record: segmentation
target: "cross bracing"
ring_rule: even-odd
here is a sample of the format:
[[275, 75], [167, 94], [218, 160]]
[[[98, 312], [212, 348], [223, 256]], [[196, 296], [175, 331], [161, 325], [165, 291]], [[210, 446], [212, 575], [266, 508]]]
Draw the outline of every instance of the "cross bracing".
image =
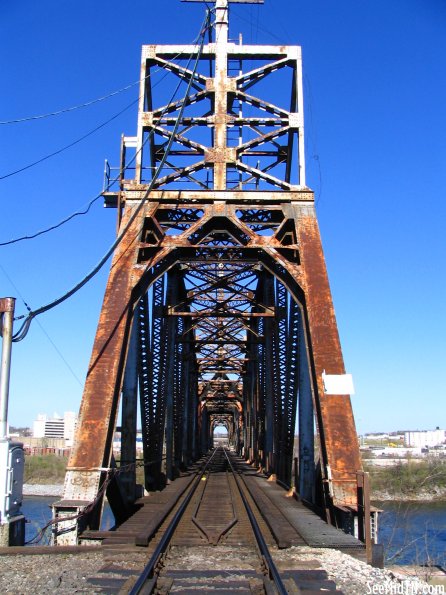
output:
[[[75, 449], [68, 468], [63, 502], [86, 502], [99, 499], [95, 512], [88, 515], [87, 524], [93, 528], [100, 517], [101, 490], [112, 462], [121, 456], [121, 472], [108, 487], [109, 499], [123, 516], [131, 514], [137, 492], [135, 479], [137, 408], [141, 422], [145, 489], [157, 491], [211, 447], [214, 428], [221, 423], [227, 428], [229, 444], [247, 461], [298, 492], [301, 498], [319, 509], [333, 522], [341, 525], [346, 511], [357, 507], [356, 474], [361, 467], [349, 394], [328, 395], [323, 382], [323, 373], [342, 377], [345, 371], [311, 190], [305, 185], [301, 49], [294, 46], [250, 46], [228, 40], [228, 0], [216, 0], [208, 42], [190, 46], [143, 45], [141, 67], [141, 93], [136, 136], [122, 138], [119, 184], [104, 194], [107, 207], [117, 207], [119, 229], [127, 231], [115, 251], [85, 387]], [[190, 91], [180, 100], [162, 101], [152, 87], [151, 70], [162, 65], [173, 78], [184, 81]], [[122, 453], [112, 453], [112, 437], [117, 425], [121, 430]], [[265, 85], [275, 77], [281, 77], [280, 97]]]

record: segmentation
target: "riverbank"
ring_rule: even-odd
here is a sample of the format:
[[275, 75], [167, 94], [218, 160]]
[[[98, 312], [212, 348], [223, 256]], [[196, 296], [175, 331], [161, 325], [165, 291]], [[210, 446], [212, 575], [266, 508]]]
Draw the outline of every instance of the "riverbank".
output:
[[383, 467], [370, 464], [367, 460], [363, 460], [365, 471], [369, 472], [371, 489], [371, 500], [407, 502], [429, 502], [446, 500], [446, 464], [441, 460], [428, 459], [424, 460], [401, 459], [396, 465]]
[[[429, 502], [446, 501], [446, 488], [434, 488], [430, 493], [426, 490], [421, 490], [416, 493], [405, 493], [399, 492], [397, 493], [384, 490], [372, 490], [371, 499], [374, 502]], [[24, 496], [48, 496], [61, 497], [63, 493], [63, 483], [57, 484], [30, 484], [28, 483], [23, 485], [23, 492]]]
[[61, 497], [63, 493], [63, 484], [29, 484], [27, 483], [23, 485], [23, 496], [31, 496], [54, 497]]
[[400, 502], [446, 502], [446, 487], [440, 488], [436, 487], [431, 489], [431, 491], [425, 490], [420, 490], [417, 492], [410, 492], [410, 493], [398, 491], [398, 492], [393, 491], [372, 489], [371, 494], [371, 501]]
[[[441, 460], [428, 459], [424, 460], [401, 459], [397, 464], [383, 467], [372, 464], [366, 458], [363, 462], [365, 470], [369, 473], [371, 486], [371, 499], [380, 501], [419, 502], [446, 501], [446, 464]], [[24, 494], [40, 496], [61, 496], [64, 482], [67, 459], [53, 455], [43, 455], [26, 457], [24, 482], [25, 480]], [[142, 482], [142, 478], [137, 479]]]

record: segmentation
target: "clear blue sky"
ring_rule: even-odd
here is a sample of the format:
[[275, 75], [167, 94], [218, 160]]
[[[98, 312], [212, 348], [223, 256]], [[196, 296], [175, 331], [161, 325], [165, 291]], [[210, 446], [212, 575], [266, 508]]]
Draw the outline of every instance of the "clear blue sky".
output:
[[[445, 427], [445, 288], [446, 88], [444, 58], [446, 54], [446, 4], [441, 0], [267, 0], [264, 6], [235, 5], [231, 11], [232, 38], [242, 31], [245, 43], [296, 44], [303, 46], [308, 184], [315, 190], [319, 220], [347, 369], [354, 375], [356, 389], [353, 404], [359, 431]], [[202, 19], [203, 7], [174, 0], [86, 1], [26, 0], [0, 3], [0, 66], [2, 86], [0, 120], [44, 113], [88, 101], [135, 81], [139, 77], [140, 46], [144, 43], [189, 43], [195, 38]], [[106, 269], [80, 293], [34, 323], [26, 340], [13, 346], [10, 416], [11, 425], [31, 424], [36, 415], [78, 409], [106, 279]], [[1, 181], [0, 242], [47, 226], [86, 204], [101, 189], [104, 158], [117, 165], [121, 132], [132, 136], [137, 128], [135, 106], [83, 142], [34, 168]], [[88, 214], [39, 239], [0, 248], [0, 263], [32, 309], [52, 300], [77, 282], [98, 260], [114, 238], [115, 211], [103, 209], [100, 199]], [[66, 145], [116, 114], [137, 97], [137, 86], [106, 101], [56, 118], [0, 127], [0, 177]], [[17, 314], [26, 311], [16, 291], [0, 267], [0, 296], [17, 296]], [[46, 336], [45, 331], [70, 367], [72, 373]]]

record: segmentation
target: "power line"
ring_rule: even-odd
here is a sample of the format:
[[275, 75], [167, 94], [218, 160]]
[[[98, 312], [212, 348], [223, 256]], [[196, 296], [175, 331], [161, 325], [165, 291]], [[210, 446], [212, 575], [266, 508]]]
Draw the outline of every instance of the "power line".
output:
[[53, 340], [49, 335], [40, 322], [37, 318], [37, 323], [44, 334], [47, 338], [50, 343], [73, 377], [80, 386], [83, 387], [83, 384], [79, 378], [76, 374], [71, 366], [57, 346]]
[[29, 116], [15, 119], [0, 121], [0, 125], [6, 125], [38, 120], [44, 119], [60, 115], [90, 106], [103, 101], [119, 94], [132, 88], [140, 83], [139, 79], [121, 88], [111, 92], [108, 94], [83, 103], [43, 114]]
[[[122, 87], [107, 94], [85, 102], [83, 103], [42, 114], [34, 115], [13, 119], [0, 121], [0, 125], [6, 125], [38, 120], [44, 119], [64, 114], [84, 108], [106, 100], [130, 89], [139, 84], [142, 80], [138, 79], [138, 80], [130, 83]], [[164, 69], [166, 67], [161, 66], [145, 77], [146, 78]], [[175, 58], [177, 58], [184, 52], [180, 52]], [[192, 43], [196, 42], [195, 38]]]
[[[78, 216], [87, 215], [94, 203], [102, 196], [104, 191], [107, 191], [116, 182], [117, 182], [122, 174], [123, 170], [121, 169], [114, 179], [110, 180], [106, 188], [89, 201], [83, 210], [74, 212], [57, 223], [39, 231], [31, 235], [22, 236], [8, 241], [0, 242], [0, 247], [17, 243], [21, 241], [33, 239], [59, 228], [71, 220]], [[140, 149], [135, 154], [129, 162], [126, 167], [130, 165], [135, 161], [138, 154], [144, 146], [148, 139], [146, 139]], [[166, 73], [158, 82], [153, 85], [153, 87], [162, 82], [162, 80], [170, 73]], [[174, 93], [176, 94], [178, 87], [178, 85]], [[139, 96], [138, 98], [132, 105], [137, 101], [139, 101]]]
[[[106, 189], [102, 191], [89, 201], [83, 210], [74, 212], [55, 224], [29, 235], [22, 236], [6, 241], [0, 243], [0, 247], [14, 244], [22, 241], [34, 239], [61, 227], [68, 222], [76, 217], [88, 214], [92, 206], [103, 194], [103, 192], [108, 190], [113, 184], [119, 180], [122, 170], [118, 174], [114, 179], [110, 181]], [[127, 165], [127, 167], [135, 161], [138, 154], [147, 142], [148, 138], [143, 142], [142, 146], [132, 158]], [[152, 89], [154, 88], [164, 80], [169, 73], [167, 71], [157, 82], [153, 84]], [[175, 60], [185, 52], [179, 52], [174, 58]], [[34, 163], [34, 165], [50, 157], [48, 156]], [[14, 173], [16, 173], [33, 166], [32, 164]], [[154, 72], [157, 72], [166, 68], [165, 65]], [[139, 97], [135, 102], [132, 102], [132, 105], [141, 98]], [[175, 95], [179, 87], [178, 85], [175, 92]], [[124, 109], [127, 109], [131, 106], [128, 106]], [[193, 41], [196, 42], [198, 37]]]
[[[83, 385], [71, 366], [57, 346], [53, 340], [49, 335], [39, 320], [37, 320], [38, 325], [52, 346], [74, 378], [80, 386], [84, 386]], [[28, 311], [31, 311], [31, 308], [25, 300], [22, 294], [15, 283], [0, 262], [0, 268], [20, 298], [23, 302]]]
[[[88, 202], [84, 210], [74, 212], [57, 223], [33, 234], [19, 237], [8, 241], [0, 242], [0, 247], [17, 243], [21, 241], [33, 239], [59, 228], [71, 220], [78, 216], [88, 214], [93, 204], [102, 196], [104, 192], [108, 191], [111, 186], [120, 179], [124, 169], [128, 167], [136, 160], [137, 156], [150, 138], [150, 135], [144, 141], [142, 145], [126, 165], [125, 168], [121, 169], [117, 175], [108, 183], [107, 187]], [[163, 81], [170, 72], [166, 72], [163, 77], [152, 86], [152, 89]], [[176, 96], [179, 86], [178, 84], [172, 97]], [[175, 57], [181, 56], [182, 52]], [[139, 101], [139, 98], [135, 101]]]
[[[283, 44], [283, 39], [279, 38], [278, 36], [268, 29], [262, 26], [261, 26], [257, 21], [256, 26], [257, 29], [266, 33]], [[239, 12], [233, 8], [231, 8], [232, 14], [234, 14], [241, 20], [252, 26], [252, 20], [249, 19], [245, 17]]]
[[16, 170], [0, 176], [0, 180], [6, 179], [31, 168], [63, 152], [79, 143], [110, 123], [121, 115], [136, 103], [138, 102], [139, 98], [137, 98], [117, 113], [107, 120], [77, 139], [45, 156]]
[[[206, 16], [200, 29], [200, 40], [199, 47], [193, 70], [189, 79], [183, 101], [173, 128], [172, 133], [167, 144], [162, 158], [145, 193], [138, 206], [130, 217], [124, 228], [104, 255], [92, 270], [78, 283], [63, 295], [49, 303], [33, 311], [29, 312], [18, 332], [13, 336], [13, 341], [17, 342], [24, 339], [28, 331], [33, 318], [51, 309], [64, 302], [78, 291], [92, 279], [101, 269], [110, 256], [123, 239], [144, 205], [167, 159], [182, 117], [202, 52], [203, 48], [205, 34], [209, 25], [210, 17], [210, 12], [207, 11]], [[177, 91], [177, 88], [172, 97], [171, 102]], [[189, 62], [192, 58], [192, 53]]]
[[[87, 205], [83, 210], [77, 211], [71, 214], [52, 226], [46, 228], [38, 231], [32, 234], [19, 237], [8, 241], [0, 242], [0, 247], [9, 245], [17, 243], [21, 241], [34, 239], [40, 236], [50, 232], [62, 226], [71, 220], [78, 216], [87, 215], [94, 203], [102, 196], [102, 192], [94, 197]], [[115, 179], [112, 183], [114, 183]]]
[[[133, 101], [124, 108], [109, 119], [74, 141], [47, 155], [29, 164], [2, 176], [0, 176], [0, 180], [6, 179], [33, 167], [59, 154], [81, 142], [117, 118], [139, 101], [139, 95], [138, 98]], [[159, 84], [167, 75], [167, 74], [154, 84], [152, 88]], [[167, 67], [163, 66], [157, 70], [162, 70]], [[174, 58], [178, 58], [183, 52], [181, 52]]]

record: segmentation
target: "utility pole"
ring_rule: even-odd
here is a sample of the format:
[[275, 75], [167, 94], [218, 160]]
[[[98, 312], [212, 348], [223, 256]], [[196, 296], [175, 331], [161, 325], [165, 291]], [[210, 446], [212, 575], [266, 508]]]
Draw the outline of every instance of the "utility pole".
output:
[[2, 338], [3, 336], [0, 376], [0, 439], [5, 439], [7, 435], [7, 423], [9, 392], [10, 369], [14, 311], [15, 305], [15, 298], [4, 298], [0, 300], [0, 309], [2, 328]]
[[13, 324], [15, 304], [15, 298], [0, 298], [0, 327], [2, 338], [2, 350], [0, 370], [0, 546], [24, 545], [24, 516], [19, 512], [22, 501], [24, 460], [23, 445], [12, 441], [8, 438], [8, 415], [9, 393]]

